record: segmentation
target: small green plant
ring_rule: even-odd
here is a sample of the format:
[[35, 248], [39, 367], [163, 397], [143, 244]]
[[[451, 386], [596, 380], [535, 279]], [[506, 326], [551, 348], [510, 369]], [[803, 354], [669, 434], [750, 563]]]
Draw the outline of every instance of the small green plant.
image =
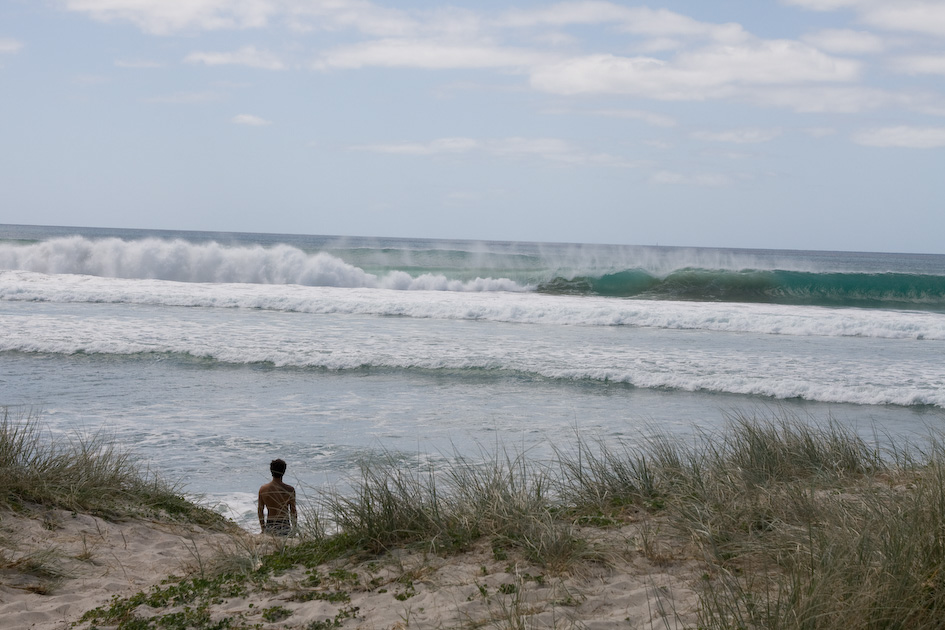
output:
[[340, 627], [346, 619], [355, 618], [360, 607], [346, 607], [339, 610], [334, 618], [326, 618], [324, 621], [318, 620], [312, 622], [307, 626], [307, 630], [331, 630]]
[[329, 591], [325, 592], [317, 591], [302, 591], [292, 596], [292, 600], [301, 602], [308, 601], [325, 601], [331, 603], [346, 603], [350, 602], [350, 595], [342, 591]]
[[333, 570], [329, 571], [328, 576], [338, 584], [344, 584], [348, 583], [355, 584], [360, 580], [358, 574], [341, 568], [338, 568]]
[[416, 592], [414, 585], [412, 581], [409, 580], [405, 582], [404, 589], [393, 596], [399, 601], [404, 601], [415, 596]]
[[292, 611], [280, 605], [276, 605], [262, 610], [262, 617], [266, 622], [275, 623], [281, 621], [292, 615]]

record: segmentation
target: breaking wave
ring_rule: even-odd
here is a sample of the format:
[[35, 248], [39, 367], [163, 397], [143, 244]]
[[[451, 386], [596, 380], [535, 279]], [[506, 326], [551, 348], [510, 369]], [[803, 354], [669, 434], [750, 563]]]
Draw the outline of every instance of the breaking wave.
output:
[[196, 243], [180, 240], [147, 239], [130, 241], [115, 238], [95, 239], [73, 236], [24, 245], [0, 244], [0, 268], [21, 270], [49, 274], [71, 274], [130, 279], [157, 279], [181, 282], [277, 284], [406, 290], [475, 291], [520, 291], [524, 288], [510, 279], [479, 278], [464, 280], [428, 273], [413, 276], [401, 270], [391, 270], [382, 275], [373, 274], [323, 251], [310, 254], [290, 245], [228, 247], [215, 242]]
[[687, 268], [660, 277], [641, 270], [628, 270], [596, 277], [555, 278], [538, 286], [538, 291], [551, 294], [587, 295], [702, 301], [750, 302], [826, 306], [886, 307], [926, 308], [937, 310], [945, 307], [945, 276], [887, 272], [881, 273], [828, 272], [769, 270], [712, 270]]
[[204, 283], [292, 285], [379, 289], [466, 292], [537, 292], [550, 295], [590, 296], [709, 302], [739, 302], [841, 307], [900, 308], [945, 311], [945, 275], [939, 270], [926, 273], [873, 270], [833, 270], [745, 267], [758, 261], [746, 255], [724, 257], [713, 251], [670, 250], [659, 256], [644, 248], [621, 250], [612, 258], [571, 251], [521, 253], [517, 251], [476, 252], [475, 248], [418, 250], [362, 247], [310, 252], [294, 245], [275, 243], [267, 246], [245, 243], [224, 245], [214, 241], [150, 238], [127, 240], [113, 237], [96, 239], [76, 235], [29, 243], [0, 241], [0, 269], [130, 279]]

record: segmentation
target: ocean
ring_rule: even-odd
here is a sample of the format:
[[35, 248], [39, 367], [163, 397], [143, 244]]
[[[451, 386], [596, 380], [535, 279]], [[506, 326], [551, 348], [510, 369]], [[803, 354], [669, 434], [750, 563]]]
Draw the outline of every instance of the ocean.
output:
[[304, 503], [325, 487], [343, 485], [364, 461], [382, 452], [433, 465], [505, 448], [541, 460], [581, 438], [634, 447], [658, 432], [689, 438], [719, 430], [732, 414], [788, 414], [817, 421], [836, 420], [872, 438], [905, 439], [945, 425], [945, 255], [753, 250], [104, 229], [0, 225], [0, 403], [17, 417], [31, 412], [63, 439], [104, 431], [162, 475], [251, 528], [255, 526], [255, 491], [268, 477], [268, 461], [282, 456]]

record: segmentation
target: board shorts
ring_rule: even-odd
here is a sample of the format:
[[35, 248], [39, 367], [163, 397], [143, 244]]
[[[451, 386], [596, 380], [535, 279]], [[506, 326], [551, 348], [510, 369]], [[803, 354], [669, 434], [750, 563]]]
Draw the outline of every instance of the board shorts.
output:
[[282, 519], [270, 520], [265, 523], [265, 532], [269, 534], [280, 536], [288, 536], [291, 532], [292, 528], [290, 520]]

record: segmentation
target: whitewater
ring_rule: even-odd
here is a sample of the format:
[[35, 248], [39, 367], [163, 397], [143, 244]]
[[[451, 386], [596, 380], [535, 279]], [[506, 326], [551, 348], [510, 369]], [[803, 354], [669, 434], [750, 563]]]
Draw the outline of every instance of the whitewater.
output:
[[290, 464], [290, 476], [304, 487], [337, 482], [374, 452], [394, 450], [409, 460], [438, 460], [490, 447], [513, 446], [541, 456], [578, 433], [636, 444], [657, 430], [682, 433], [717, 430], [731, 413], [781, 412], [846, 422], [867, 433], [910, 434], [943, 424], [945, 406], [945, 256], [830, 252], [800, 252], [430, 240], [0, 226], [0, 407], [40, 411], [54, 433], [105, 430], [146, 456], [161, 473], [188, 479], [188, 489], [228, 508], [240, 521], [253, 522], [252, 498], [270, 458], [282, 455]]

